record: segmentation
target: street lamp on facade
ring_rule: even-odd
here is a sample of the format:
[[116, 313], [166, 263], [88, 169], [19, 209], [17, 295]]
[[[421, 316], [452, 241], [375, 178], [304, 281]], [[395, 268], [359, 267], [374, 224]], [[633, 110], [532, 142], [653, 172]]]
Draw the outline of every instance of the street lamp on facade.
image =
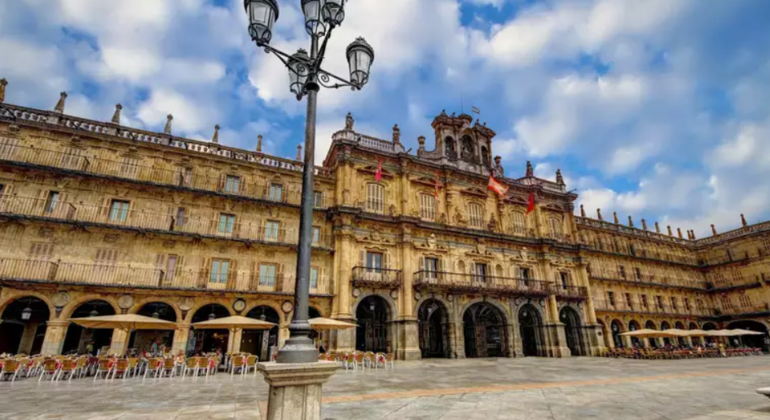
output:
[[309, 53], [301, 48], [292, 56], [270, 46], [273, 27], [279, 16], [279, 8], [276, 0], [244, 0], [245, 9], [249, 19], [249, 34], [257, 46], [279, 58], [289, 70], [290, 90], [300, 100], [307, 95], [307, 113], [306, 120], [299, 246], [297, 262], [294, 316], [289, 328], [290, 337], [278, 354], [276, 361], [280, 363], [311, 363], [317, 361], [318, 352], [309, 336], [311, 328], [308, 319], [309, 286], [313, 212], [315, 134], [316, 126], [317, 95], [321, 86], [332, 88], [349, 87], [353, 90], [360, 90], [367, 84], [374, 55], [373, 49], [363, 38], [359, 38], [348, 46], [346, 53], [350, 71], [349, 80], [335, 75], [321, 68], [328, 42], [334, 29], [343, 22], [345, 15], [344, 9], [346, 0], [300, 0], [305, 19], [305, 29], [312, 39]]

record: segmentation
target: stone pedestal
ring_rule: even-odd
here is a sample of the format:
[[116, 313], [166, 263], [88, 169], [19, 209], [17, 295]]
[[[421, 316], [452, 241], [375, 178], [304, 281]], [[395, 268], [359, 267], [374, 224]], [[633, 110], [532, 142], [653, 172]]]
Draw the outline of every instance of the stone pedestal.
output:
[[570, 350], [566, 345], [566, 336], [563, 323], [551, 323], [545, 325], [543, 329], [547, 343], [546, 352], [549, 357], [561, 358], [571, 356]]
[[416, 319], [401, 319], [395, 325], [397, 336], [397, 347], [395, 350], [396, 358], [399, 360], [421, 360], [421, 352], [419, 346], [419, 340], [418, 323]]
[[321, 420], [321, 410], [322, 386], [340, 367], [338, 362], [322, 362], [303, 364], [281, 364], [271, 363], [258, 363], [258, 369], [270, 386], [267, 414], [262, 413], [263, 419], [268, 420]]

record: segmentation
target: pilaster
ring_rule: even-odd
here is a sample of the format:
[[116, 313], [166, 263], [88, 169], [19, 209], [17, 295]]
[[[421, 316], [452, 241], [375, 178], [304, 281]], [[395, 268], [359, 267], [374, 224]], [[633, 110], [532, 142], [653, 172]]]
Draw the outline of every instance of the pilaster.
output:
[[62, 320], [47, 321], [46, 332], [42, 348], [40, 353], [44, 355], [57, 355], [61, 354], [62, 349], [68, 326], [70, 325], [70, 321]]
[[180, 351], [186, 352], [187, 348], [187, 344], [189, 339], [190, 329], [190, 323], [184, 324], [179, 324], [177, 329], [175, 330], [173, 338], [172, 350], [171, 350], [173, 354], [177, 354]]

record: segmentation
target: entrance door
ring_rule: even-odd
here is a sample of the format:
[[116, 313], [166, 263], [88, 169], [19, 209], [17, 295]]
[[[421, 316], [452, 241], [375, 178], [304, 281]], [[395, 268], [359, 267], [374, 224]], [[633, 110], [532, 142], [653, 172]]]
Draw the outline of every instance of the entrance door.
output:
[[356, 311], [357, 324], [356, 347], [357, 351], [388, 352], [387, 337], [387, 324], [388, 320], [387, 307], [385, 302], [380, 296], [369, 296], [360, 303]]
[[540, 356], [539, 348], [542, 342], [541, 325], [541, 320], [538, 312], [533, 306], [528, 304], [523, 306], [519, 312], [519, 318], [520, 332], [522, 343], [522, 351], [525, 356]]
[[505, 324], [502, 316], [497, 309], [486, 303], [477, 303], [468, 308], [463, 316], [465, 352], [467, 358], [501, 357], [505, 356], [504, 347], [505, 339], [504, 330]]
[[418, 314], [420, 346], [421, 352], [423, 358], [439, 358], [448, 357], [449, 351], [448, 339], [447, 312], [444, 307], [439, 301], [433, 300], [428, 300], [421, 305]]
[[576, 356], [584, 355], [582, 341], [582, 330], [579, 316], [575, 310], [568, 307], [562, 309], [560, 316], [561, 321], [565, 326], [565, 332], [568, 348], [570, 349], [571, 355]]

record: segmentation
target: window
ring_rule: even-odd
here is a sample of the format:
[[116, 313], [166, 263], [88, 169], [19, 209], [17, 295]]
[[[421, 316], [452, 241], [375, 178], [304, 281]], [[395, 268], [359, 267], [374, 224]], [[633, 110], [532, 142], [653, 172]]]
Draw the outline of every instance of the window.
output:
[[475, 203], [468, 203], [469, 222], [471, 227], [476, 228], [484, 228], [484, 213], [482, 205]]
[[214, 259], [211, 266], [210, 283], [218, 283], [223, 284], [227, 282], [229, 271], [230, 261], [226, 260]]
[[47, 198], [44, 211], [48, 214], [52, 213], [55, 211], [60, 199], [60, 193], [55, 191], [50, 191]]
[[658, 309], [662, 309], [664, 305], [663, 302], [663, 297], [659, 295], [657, 295], [656, 298], [656, 304]]
[[137, 174], [139, 166], [139, 160], [136, 158], [127, 157], [123, 157], [121, 161], [121, 165], [120, 174], [121, 176], [131, 178], [135, 178]]
[[0, 184], [0, 201], [1, 201], [4, 195], [5, 191], [5, 186], [2, 184]]
[[751, 303], [750, 296], [746, 295], [740, 295], [739, 298], [739, 300], [741, 307], [745, 308], [749, 308], [751, 305]]
[[565, 272], [559, 272], [561, 284], [563, 289], [568, 289], [569, 283], [569, 273]]
[[229, 193], [236, 193], [240, 191], [240, 181], [241, 183], [240, 177], [231, 175], [227, 175], [225, 181], [224, 192]]
[[646, 293], [641, 295], [642, 306], [646, 308], [648, 307], [648, 301]]
[[512, 213], [512, 234], [520, 236], [526, 236], [526, 216], [521, 212], [516, 211]]
[[623, 266], [619, 266], [619, 271], [621, 279], [626, 279], [626, 274], [625, 267]]
[[384, 189], [381, 185], [373, 183], [369, 183], [367, 187], [367, 196], [366, 207], [367, 211], [370, 211], [378, 213], [382, 213], [384, 210]]
[[632, 298], [630, 293], [625, 293], [625, 298], [628, 308], [633, 309], [633, 305]]
[[487, 282], [487, 264], [483, 263], [474, 263], [472, 269], [473, 267], [473, 281], [480, 282]]
[[320, 191], [314, 191], [313, 198], [313, 204], [315, 208], [320, 208], [324, 207], [323, 204], [323, 193]]
[[81, 158], [81, 150], [69, 148], [62, 154], [61, 163], [61, 167], [67, 169], [79, 169]]
[[220, 214], [219, 221], [218, 229], [218, 233], [223, 234], [232, 234], [234, 230], [235, 221], [236, 219], [235, 215], [227, 214]]
[[553, 237], [558, 239], [561, 238], [562, 230], [561, 222], [557, 219], [555, 218], [551, 218], [550, 221], [551, 232]]
[[424, 259], [424, 265], [423, 269], [426, 273], [426, 277], [430, 279], [435, 279], [438, 271], [438, 258], [431, 258], [429, 257]]
[[177, 210], [177, 214], [175, 222], [177, 226], [182, 226], [185, 224], [186, 218], [185, 216], [186, 210], [184, 207], [179, 207]]
[[177, 182], [179, 186], [190, 186], [192, 181], [192, 168], [181, 167], [177, 169]]
[[670, 297], [671, 305], [673, 310], [676, 311], [677, 309], [677, 301], [676, 297], [672, 297], [674, 296]]
[[113, 265], [117, 262], [118, 254], [118, 250], [108, 249], [98, 249], [96, 254], [95, 261], [96, 265]]
[[436, 201], [434, 195], [426, 194], [420, 194], [420, 210], [421, 218], [427, 220], [435, 220], [436, 208]]
[[528, 282], [531, 278], [531, 272], [530, 268], [523, 267], [519, 269], [519, 273], [520, 277], [524, 284], [524, 286], [529, 286]]
[[642, 279], [641, 271], [640, 268], [636, 267], [638, 268], [634, 268], [634, 270], [636, 278], [637, 281], [641, 281]]
[[173, 280], [176, 268], [178, 257], [175, 255], [169, 255], [167, 259], [166, 267], [165, 278], [168, 281]]
[[277, 266], [272, 264], [261, 264], [260, 267], [260, 279], [259, 284], [262, 286], [274, 286], [275, 284], [277, 270]]
[[310, 283], [309, 285], [310, 289], [317, 289], [318, 285], [318, 269], [314, 267], [311, 267], [310, 276]]
[[110, 207], [109, 220], [112, 221], [123, 222], [127, 220], [128, 211], [129, 211], [130, 202], [126, 201], [117, 200], [113, 200]]
[[31, 259], [36, 260], [49, 260], [52, 255], [54, 245], [49, 243], [32, 243], [30, 251], [30, 255]]
[[277, 242], [279, 239], [280, 225], [280, 221], [267, 221], [265, 228], [265, 241]]
[[274, 183], [270, 183], [269, 194], [269, 200], [274, 201], [280, 202], [283, 201], [283, 185]]
[[319, 244], [321, 239], [321, 228], [316, 226], [313, 227], [312, 236], [312, 244]]
[[366, 252], [366, 265], [367, 271], [371, 272], [375, 272], [379, 273], [383, 267], [383, 254], [376, 252]]
[[685, 309], [689, 311], [691, 309], [690, 305], [689, 298], [683, 298], [684, 305]]
[[614, 292], [610, 291], [607, 292], [609, 306], [615, 306], [615, 299]]

